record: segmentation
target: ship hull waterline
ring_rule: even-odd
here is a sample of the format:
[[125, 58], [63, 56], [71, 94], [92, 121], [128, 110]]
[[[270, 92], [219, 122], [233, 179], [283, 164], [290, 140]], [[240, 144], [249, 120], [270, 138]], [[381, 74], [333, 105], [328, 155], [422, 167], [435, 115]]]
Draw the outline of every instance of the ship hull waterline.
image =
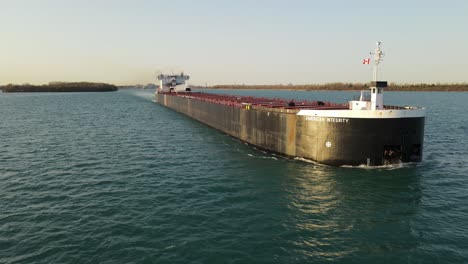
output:
[[[340, 118], [323, 116], [314, 118], [304, 115], [297, 115], [297, 111], [259, 107], [249, 107], [243, 108], [193, 99], [186, 97], [161, 93], [156, 93], [155, 98], [158, 103], [163, 105], [256, 147], [290, 158], [300, 158], [332, 166], [358, 166], [362, 165], [377, 166], [399, 163], [414, 162], [421, 162], [422, 158], [425, 116], [392, 118], [364, 118], [354, 117]], [[327, 110], [322, 110], [325, 115]]]

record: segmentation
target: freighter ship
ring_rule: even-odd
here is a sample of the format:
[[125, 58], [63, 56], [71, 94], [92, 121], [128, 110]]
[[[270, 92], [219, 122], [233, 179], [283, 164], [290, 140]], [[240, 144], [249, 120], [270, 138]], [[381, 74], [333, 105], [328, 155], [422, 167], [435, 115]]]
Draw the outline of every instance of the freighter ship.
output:
[[[377, 41], [377, 46], [373, 55], [373, 78], [369, 90], [361, 91], [360, 97], [343, 104], [329, 102], [290, 100], [227, 95], [191, 91], [187, 85], [188, 75], [158, 75], [159, 86], [155, 94], [157, 102], [174, 110], [226, 133], [256, 147], [291, 158], [299, 158], [333, 166], [375, 166], [422, 161], [425, 115], [425, 109], [418, 107], [384, 105], [383, 97], [387, 82], [378, 80], [378, 67], [383, 57], [381, 43]], [[370, 63], [370, 58], [363, 62]]]

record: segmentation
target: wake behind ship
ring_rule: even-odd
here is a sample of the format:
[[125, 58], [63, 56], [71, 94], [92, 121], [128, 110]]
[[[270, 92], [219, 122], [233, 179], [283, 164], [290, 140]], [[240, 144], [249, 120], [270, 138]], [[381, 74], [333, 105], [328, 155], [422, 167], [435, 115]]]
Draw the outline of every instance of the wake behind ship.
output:
[[[378, 41], [374, 54], [374, 79], [368, 91], [362, 91], [359, 97], [344, 104], [316, 101], [289, 101], [281, 99], [275, 99], [191, 92], [185, 82], [190, 78], [185, 74], [175, 75], [158, 75], [160, 85], [155, 95], [157, 102], [257, 147], [288, 157], [306, 159], [333, 166], [341, 166], [345, 165], [356, 166], [362, 165], [373, 166], [422, 161], [425, 115], [425, 108], [383, 105], [384, 88], [388, 86], [386, 81], [377, 81], [378, 66], [382, 59], [383, 53]], [[371, 63], [369, 58], [363, 63]]]

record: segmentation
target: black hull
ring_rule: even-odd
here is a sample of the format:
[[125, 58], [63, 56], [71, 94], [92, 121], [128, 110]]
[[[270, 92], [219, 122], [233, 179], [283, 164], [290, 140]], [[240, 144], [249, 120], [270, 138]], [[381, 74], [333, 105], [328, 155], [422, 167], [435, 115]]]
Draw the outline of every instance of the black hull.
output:
[[308, 116], [297, 115], [297, 111], [257, 107], [242, 108], [192, 99], [175, 95], [161, 94], [156, 94], [157, 102], [222, 131], [230, 135], [257, 147], [277, 153], [287, 157], [298, 157], [333, 166], [341, 166], [345, 165], [356, 166], [362, 165], [377, 166], [404, 162], [422, 162], [425, 117], [393, 118], [336, 118], [330, 117], [312, 118]]
[[[381, 119], [349, 118], [347, 123], [338, 123], [308, 124], [304, 119], [297, 122], [306, 126], [300, 130], [303, 132], [298, 135], [298, 142], [304, 142], [305, 147], [298, 152], [299, 156], [312, 156], [312, 159], [322, 163], [336, 166], [349, 165], [355, 166], [362, 165], [379, 166], [397, 163], [418, 162], [422, 162], [422, 156], [424, 132], [424, 126], [425, 120], [423, 116], [416, 118], [397, 118]], [[315, 151], [315, 155], [306, 154], [307, 151], [311, 152]], [[327, 147], [327, 142], [330, 142]]]

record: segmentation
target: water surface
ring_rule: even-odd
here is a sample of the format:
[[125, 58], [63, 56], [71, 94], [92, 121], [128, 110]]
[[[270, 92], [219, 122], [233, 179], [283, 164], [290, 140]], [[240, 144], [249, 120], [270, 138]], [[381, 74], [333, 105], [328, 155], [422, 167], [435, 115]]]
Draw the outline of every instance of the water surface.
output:
[[[385, 95], [386, 102], [390, 104], [426, 106], [427, 110], [424, 162], [418, 165], [382, 169], [336, 168], [279, 158], [251, 148], [233, 138], [153, 102], [150, 90], [129, 90], [112, 93], [20, 94], [0, 94], [0, 263], [303, 263], [307, 262], [372, 263], [468, 263], [468, 172], [467, 114], [465, 110], [468, 93], [433, 93], [390, 92]], [[347, 92], [231, 91], [222, 92], [277, 97], [344, 102], [357, 93]]]

